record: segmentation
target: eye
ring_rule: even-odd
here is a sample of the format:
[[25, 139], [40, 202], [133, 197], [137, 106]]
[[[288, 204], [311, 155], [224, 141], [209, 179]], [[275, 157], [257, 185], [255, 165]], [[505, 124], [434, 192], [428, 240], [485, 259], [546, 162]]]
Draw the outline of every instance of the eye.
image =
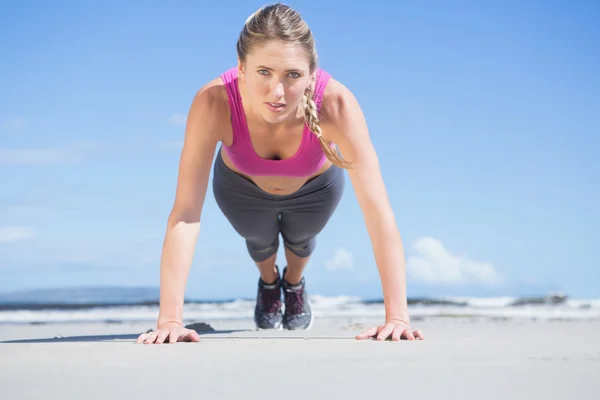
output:
[[295, 79], [300, 77], [300, 74], [296, 72], [292, 72], [291, 71], [290, 76]]
[[264, 69], [260, 69], [259, 71], [258, 69], [258, 73], [262, 75], [268, 75], [269, 71]]

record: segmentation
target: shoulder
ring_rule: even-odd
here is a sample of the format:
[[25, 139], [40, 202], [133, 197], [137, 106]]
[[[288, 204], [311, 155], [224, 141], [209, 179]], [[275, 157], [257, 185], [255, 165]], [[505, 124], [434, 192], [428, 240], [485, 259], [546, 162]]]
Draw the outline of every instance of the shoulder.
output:
[[[324, 91], [323, 97], [321, 105], [320, 116], [321, 124], [327, 127], [330, 132], [347, 132], [350, 127], [356, 122], [357, 118], [362, 118], [362, 111], [358, 102], [352, 91], [339, 81], [331, 77]], [[323, 135], [326, 136], [326, 129], [324, 129]], [[335, 141], [335, 137], [328, 138]]]
[[189, 111], [187, 121], [188, 126], [192, 126], [201, 125], [205, 130], [208, 129], [216, 133], [223, 131], [223, 124], [229, 123], [230, 113], [227, 91], [225, 86], [221, 78], [217, 77], [209, 81], [196, 92], [192, 101]]
[[353, 97], [352, 92], [347, 87], [337, 80], [331, 77], [324, 90], [320, 113], [324, 122], [325, 120], [332, 121], [340, 118], [348, 104], [350, 97]]
[[212, 116], [214, 120], [229, 114], [228, 96], [226, 88], [221, 78], [217, 77], [208, 82], [196, 92], [192, 102], [191, 111], [208, 116]]

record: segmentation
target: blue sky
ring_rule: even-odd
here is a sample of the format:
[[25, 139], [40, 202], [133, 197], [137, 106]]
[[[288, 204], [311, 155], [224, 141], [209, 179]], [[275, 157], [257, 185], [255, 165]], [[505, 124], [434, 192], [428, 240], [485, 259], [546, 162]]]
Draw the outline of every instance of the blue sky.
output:
[[[316, 37], [321, 65], [356, 94], [366, 116], [404, 244], [408, 263], [409, 296], [485, 296], [541, 294], [560, 289], [575, 297], [597, 297], [600, 290], [600, 264], [596, 255], [600, 232], [600, 51], [600, 6], [591, 1], [404, 2], [354, 3], [289, 1], [308, 22]], [[34, 288], [110, 285], [158, 286], [159, 260], [166, 220], [173, 201], [185, 117], [194, 94], [202, 85], [236, 63], [235, 42], [244, 21], [262, 2], [243, 1], [59, 2], [26, 1], [4, 6], [0, 19], [0, 182], [0, 291]], [[368, 235], [351, 185], [346, 185], [346, 194], [329, 225], [318, 238], [318, 246], [306, 272], [311, 293], [381, 297], [381, 288]], [[220, 213], [210, 188], [186, 295], [201, 298], [254, 296], [258, 274], [241, 240]]]

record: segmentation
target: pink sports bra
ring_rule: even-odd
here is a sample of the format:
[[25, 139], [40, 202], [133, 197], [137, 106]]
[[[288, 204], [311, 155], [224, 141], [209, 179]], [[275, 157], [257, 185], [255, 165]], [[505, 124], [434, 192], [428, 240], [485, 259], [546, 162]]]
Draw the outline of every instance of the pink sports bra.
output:
[[[318, 138], [305, 123], [301, 143], [298, 150], [292, 157], [282, 160], [268, 160], [261, 157], [255, 152], [250, 137], [247, 122], [238, 85], [238, 69], [235, 67], [228, 70], [220, 76], [224, 83], [227, 91], [233, 132], [232, 146], [223, 145], [231, 161], [242, 173], [252, 176], [277, 176], [304, 177], [316, 174], [326, 161], [326, 156], [322, 149]], [[324, 91], [330, 78], [329, 74], [322, 69], [318, 69], [314, 97], [318, 112], [320, 109]]]

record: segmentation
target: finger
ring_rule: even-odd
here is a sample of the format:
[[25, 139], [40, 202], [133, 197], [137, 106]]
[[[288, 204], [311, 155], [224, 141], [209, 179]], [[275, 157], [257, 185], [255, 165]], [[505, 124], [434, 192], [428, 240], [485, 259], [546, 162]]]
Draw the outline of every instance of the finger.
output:
[[361, 340], [371, 338], [377, 334], [378, 328], [379, 327], [373, 327], [365, 331], [360, 334], [355, 336], [356, 339]]
[[144, 342], [145, 344], [149, 344], [154, 343], [155, 340], [157, 336], [157, 332], [153, 332], [149, 334], [148, 335], [145, 341]]
[[408, 340], [415, 340], [415, 338], [411, 330], [410, 329], [406, 329], [404, 332], [404, 337]]
[[401, 340], [402, 334], [404, 332], [405, 328], [401, 326], [398, 326], [393, 330], [392, 335], [392, 341], [397, 341]]
[[189, 330], [188, 333], [185, 338], [187, 340], [185, 341], [196, 342], [200, 342], [200, 338], [198, 334], [195, 330]]
[[386, 324], [380, 331], [377, 336], [377, 340], [386, 340], [394, 330], [395, 326], [392, 324]]
[[175, 330], [171, 332], [169, 336], [169, 343], [176, 343], [178, 340], [179, 336], [177, 332]]
[[415, 332], [414, 330], [414, 335], [417, 340], [424, 340], [425, 338], [421, 330], [416, 330]]
[[169, 332], [167, 329], [161, 329], [157, 337], [156, 343], [158, 344], [162, 344], [167, 336]]
[[148, 335], [145, 333], [143, 333], [137, 338], [136, 343], [137, 344], [143, 343], [145, 339], [146, 339]]

